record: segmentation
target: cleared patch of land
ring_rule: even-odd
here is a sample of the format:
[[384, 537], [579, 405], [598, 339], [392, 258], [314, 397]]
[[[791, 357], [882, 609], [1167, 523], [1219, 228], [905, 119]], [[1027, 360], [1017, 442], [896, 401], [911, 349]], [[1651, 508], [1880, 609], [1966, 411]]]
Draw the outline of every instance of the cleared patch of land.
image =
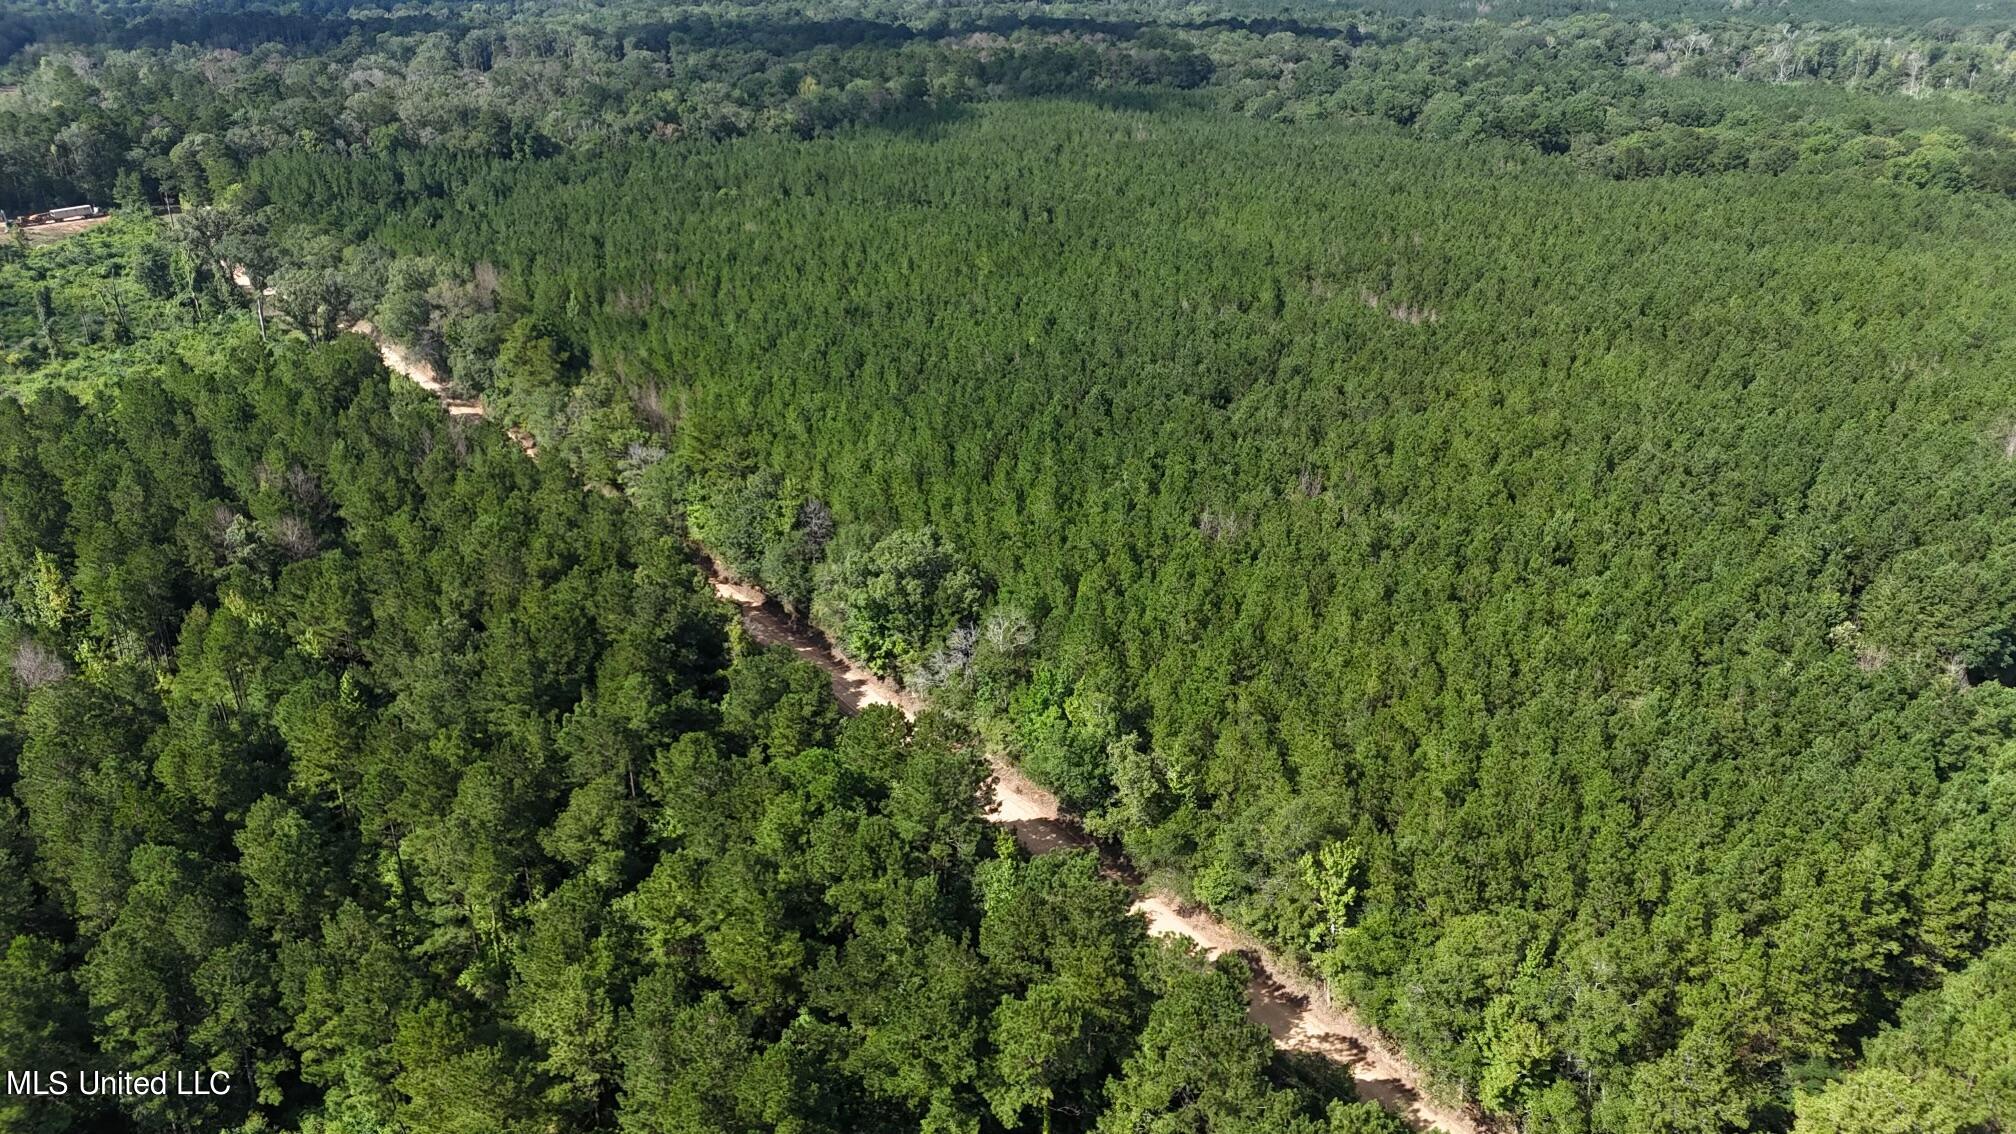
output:
[[110, 221], [110, 216], [55, 222], [25, 228], [28, 243], [32, 246], [40, 246], [54, 243]]

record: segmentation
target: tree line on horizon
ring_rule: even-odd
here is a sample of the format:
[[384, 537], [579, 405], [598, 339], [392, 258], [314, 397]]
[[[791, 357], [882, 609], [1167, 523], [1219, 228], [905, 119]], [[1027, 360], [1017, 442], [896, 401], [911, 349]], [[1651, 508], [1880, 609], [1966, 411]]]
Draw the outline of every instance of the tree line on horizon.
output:
[[[1143, 865], [1310, 966], [1459, 1095], [1536, 1133], [1998, 1131], [2016, 1109], [2008, 973], [2016, 862], [2010, 453], [2008, 41], [1987, 13], [1858, 4], [1586, 7], [1520, 0], [1481, 20], [1434, 0], [1368, 12], [865, 6], [814, 20], [772, 9], [486, 15], [422, 3], [396, 14], [61, 5], [0, 82], [0, 190], [182, 199], [187, 212], [160, 227], [134, 218], [51, 248], [0, 247], [0, 383], [61, 433], [124, 420], [59, 461], [39, 439], [21, 485], [95, 447], [153, 454], [156, 438], [333, 421], [319, 391], [370, 387], [335, 364], [270, 383], [257, 413], [217, 389], [280, 359], [346, 359], [339, 330], [364, 316], [541, 443], [541, 476], [627, 498], [619, 526], [701, 543], [883, 673], [930, 694], [949, 736], [1007, 751]], [[135, 671], [144, 768], [167, 792], [214, 751], [169, 736], [190, 620], [305, 619], [273, 681], [332, 671], [314, 620], [354, 618], [353, 586], [400, 611], [366, 710], [422, 703], [402, 682], [526, 652], [528, 613], [437, 641], [413, 610], [484, 601], [492, 527], [459, 537], [470, 567], [386, 566], [305, 595], [219, 579], [216, 555], [257, 575], [352, 538], [285, 494], [288, 465], [217, 452], [218, 473], [163, 485], [105, 455], [74, 491], [189, 508], [139, 554], [101, 524], [82, 540], [17, 523], [5, 610], [24, 737], [31, 679], [67, 691]], [[540, 1085], [511, 1121], [608, 1123], [631, 1075], [636, 923], [616, 924], [597, 1072], [561, 1071], [515, 982], [548, 888], [578, 883], [577, 836], [645, 863], [672, 836], [582, 813], [603, 835], [553, 835], [484, 909], [492, 937], [398, 921], [393, 941], [471, 1035], [412, 1050]], [[562, 731], [595, 683], [558, 697], [520, 683], [450, 696], [478, 754], [392, 748], [380, 787], [434, 774], [425, 803], [340, 838], [341, 892], [454, 922], [404, 864], [459, 805], [571, 814], [574, 779], [496, 779], [542, 712]], [[115, 1015], [140, 978], [90, 976], [104, 936], [67, 887], [74, 873], [123, 902], [139, 849], [244, 859], [229, 805], [149, 811], [148, 848], [38, 843], [36, 807], [140, 809], [56, 792], [21, 802], [43, 966], [70, 981], [65, 1034], [135, 1044]], [[724, 1070], [679, 1122], [776, 1124], [833, 1103], [859, 1122], [922, 1123], [945, 1087], [955, 1123], [1010, 1124], [987, 1030], [964, 1078], [905, 1069], [899, 1090], [727, 991], [753, 1067], [816, 1068], [775, 1088]], [[293, 1010], [302, 945], [267, 965], [280, 1007], [257, 1017], [282, 1100], [250, 1121], [436, 1124], [405, 1087], [346, 1118]], [[1345, 1122], [1241, 1041], [1210, 1039], [1272, 1076], [1228, 1078], [1182, 1122]], [[1052, 1122], [1114, 1128], [1132, 1044], [1191, 1030], [1134, 1014], [1046, 1111]], [[541, 631], [601, 658], [618, 619], [604, 582], [541, 606]], [[244, 873], [151, 865], [152, 893], [198, 876], [228, 939], [258, 918]], [[214, 709], [304, 814], [289, 726]], [[382, 531], [367, 499], [358, 528], [395, 565], [453, 539], [402, 522]], [[820, 901], [791, 889], [779, 926], [846, 952]], [[746, 731], [708, 725], [734, 770], [773, 759]], [[690, 695], [731, 714], [736, 652]], [[1170, 1078], [1126, 1120], [1137, 1127], [1196, 1093]], [[469, 439], [423, 431], [400, 439], [419, 465]], [[328, 472], [348, 484], [406, 475], [385, 460]], [[229, 665], [200, 702], [244, 713]], [[38, 630], [26, 613], [54, 601], [91, 612]], [[276, 293], [255, 303], [228, 279], [233, 264]], [[877, 787], [835, 805], [876, 819]], [[985, 943], [969, 907], [943, 929]], [[218, 482], [223, 512], [184, 490]]]
[[1850, 0], [1814, 0], [1792, 6], [1514, 4], [1490, 11], [1398, 2], [1359, 9], [1200, 10], [1160, 3], [1019, 5], [859, 3], [811, 15], [785, 4], [697, 5], [670, 11], [625, 1], [588, 11], [540, 2], [492, 11], [439, 3], [347, 11], [333, 6], [0, 4], [0, 85], [0, 140], [0, 208], [17, 213], [86, 201], [110, 203], [121, 172], [141, 175], [148, 200], [224, 204], [247, 164], [270, 152], [375, 156], [402, 152], [497, 157], [590, 153], [637, 142], [681, 146], [746, 135], [823, 136], [868, 125], [900, 129], [949, 118], [976, 104], [1056, 95], [1208, 105], [1282, 122], [1347, 121], [1464, 143], [1508, 141], [1546, 153], [1572, 153], [1591, 174], [1613, 178], [1847, 172], [1943, 192], [2016, 192], [2016, 149], [2005, 114], [2016, 94], [2016, 56], [2004, 20], [1978, 4], [1912, 13]]

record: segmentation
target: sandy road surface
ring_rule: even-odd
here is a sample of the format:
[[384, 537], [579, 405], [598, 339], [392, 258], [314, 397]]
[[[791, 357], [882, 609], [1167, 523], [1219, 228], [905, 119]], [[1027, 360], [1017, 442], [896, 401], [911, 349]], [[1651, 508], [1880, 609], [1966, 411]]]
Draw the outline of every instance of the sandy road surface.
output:
[[752, 639], [765, 645], [785, 647], [830, 674], [833, 693], [849, 715], [867, 706], [884, 704], [897, 706], [909, 717], [914, 717], [921, 707], [915, 697], [898, 689], [866, 669], [845, 659], [815, 630], [796, 625], [756, 587], [730, 581], [710, 558], [699, 556], [718, 596], [739, 606], [744, 627]]
[[[456, 397], [430, 364], [383, 335], [368, 320], [359, 320], [351, 325], [350, 330], [371, 340], [377, 347], [384, 365], [434, 395], [450, 416], [485, 417], [488, 411], [481, 400]], [[521, 448], [528, 457], [536, 458], [538, 454], [535, 438], [530, 432], [517, 425], [506, 425], [505, 430], [508, 437]]]
[[[386, 336], [367, 320], [360, 319], [350, 325], [350, 331], [368, 338], [377, 347], [383, 364], [393, 372], [406, 378], [435, 397], [451, 417], [486, 417], [487, 409], [481, 400], [457, 397], [429, 363]], [[518, 425], [505, 425], [505, 433], [529, 457], [537, 458], [536, 440], [530, 432]], [[234, 279], [241, 288], [250, 290], [250, 282], [243, 269], [234, 269]], [[273, 289], [267, 287], [266, 294], [272, 294]]]
[[[1360, 1096], [1378, 1103], [1419, 1131], [1439, 1128], [1449, 1134], [1494, 1134], [1496, 1127], [1471, 1111], [1435, 1102], [1425, 1093], [1425, 1077], [1378, 1034], [1328, 998], [1315, 984], [1298, 977], [1255, 941], [1203, 911], [1183, 904], [1172, 894], [1142, 888], [1133, 910], [1146, 918], [1151, 932], [1174, 934], [1195, 941], [1213, 956], [1230, 951], [1245, 956], [1256, 974], [1248, 989], [1249, 1017], [1267, 1027], [1281, 1049], [1317, 1053], [1348, 1069]], [[793, 622], [758, 588], [728, 579], [713, 561], [702, 559], [717, 596], [738, 606], [746, 632], [758, 643], [786, 648], [830, 674], [835, 696], [850, 714], [868, 705], [890, 704], [913, 718], [921, 707], [918, 699], [848, 659], [815, 630]], [[1012, 766], [995, 759], [989, 819], [1012, 829], [1020, 846], [1034, 854], [1069, 846], [1097, 850], [1107, 872], [1138, 886], [1141, 880], [1115, 851], [1091, 838], [1052, 796]], [[386, 366], [436, 395], [450, 414], [482, 416], [482, 403], [454, 399], [430, 366], [384, 338], [369, 323], [361, 321], [352, 328], [376, 343]], [[538, 455], [532, 438], [520, 430], [509, 431], [529, 456]]]

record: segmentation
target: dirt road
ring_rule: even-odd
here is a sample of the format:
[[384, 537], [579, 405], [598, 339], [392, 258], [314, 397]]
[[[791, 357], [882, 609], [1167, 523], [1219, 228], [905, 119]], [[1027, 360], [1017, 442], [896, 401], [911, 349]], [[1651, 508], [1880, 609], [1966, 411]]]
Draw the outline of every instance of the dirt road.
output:
[[108, 222], [112, 218], [108, 216], [47, 223], [25, 228], [27, 242], [32, 246], [40, 246], [50, 244]]
[[[385, 367], [406, 378], [435, 397], [451, 417], [487, 417], [487, 409], [481, 400], [458, 397], [430, 363], [388, 338], [367, 320], [360, 319], [349, 325], [349, 330], [370, 340], [376, 346]], [[505, 433], [528, 457], [537, 458], [536, 438], [526, 430], [516, 425], [505, 425]], [[233, 280], [242, 290], [251, 291], [251, 280], [243, 268], [233, 268]], [[275, 294], [271, 287], [264, 289], [265, 296]]]
[[[1435, 1102], [1425, 1092], [1425, 1077], [1379, 1035], [1345, 1009], [1331, 1004], [1322, 989], [1299, 977], [1255, 941], [1203, 911], [1183, 904], [1173, 894], [1143, 889], [1133, 908], [1147, 919], [1151, 932], [1175, 934], [1196, 942], [1213, 955], [1232, 951], [1246, 957], [1256, 974], [1249, 988], [1249, 1017], [1267, 1027], [1281, 1049], [1319, 1053], [1351, 1071], [1359, 1096], [1377, 1102], [1418, 1130], [1440, 1129], [1450, 1134], [1494, 1134], [1494, 1126], [1468, 1110]], [[758, 643], [787, 648], [830, 674], [835, 696], [850, 714], [870, 705], [889, 703], [913, 718], [922, 707], [918, 699], [850, 660], [815, 630], [793, 622], [757, 588], [728, 578], [711, 560], [703, 560], [716, 594], [739, 608], [746, 632]], [[1052, 796], [1011, 765], [996, 759], [989, 820], [1010, 828], [1021, 846], [1034, 855], [1066, 847], [1087, 847], [1098, 851], [1110, 871], [1138, 884], [1129, 866], [1112, 849], [1098, 845]], [[482, 416], [482, 403], [455, 399], [431, 368], [379, 334], [366, 322], [352, 328], [376, 343], [386, 366], [435, 394], [450, 414]], [[538, 455], [531, 436], [512, 431], [529, 457]]]
[[[1244, 955], [1256, 972], [1248, 991], [1250, 1018], [1266, 1026], [1281, 1049], [1318, 1053], [1349, 1069], [1360, 1097], [1377, 1102], [1418, 1130], [1440, 1129], [1451, 1134], [1487, 1134], [1493, 1128], [1470, 1111], [1432, 1101], [1423, 1089], [1424, 1077], [1374, 1031], [1343, 1008], [1333, 1005], [1316, 983], [1298, 977], [1258, 943], [1204, 911], [1182, 903], [1172, 894], [1143, 888], [1133, 909], [1147, 918], [1151, 932], [1175, 934], [1196, 942], [1212, 955], [1229, 952]], [[730, 580], [710, 561], [704, 564], [718, 596], [739, 606], [748, 635], [760, 643], [788, 648], [831, 674], [836, 696], [851, 713], [866, 705], [892, 704], [914, 717], [920, 706], [914, 697], [842, 656], [817, 631], [793, 623], [755, 587]], [[1035, 855], [1068, 846], [1099, 850], [1110, 872], [1126, 876], [1133, 873], [1122, 858], [1090, 837], [1051, 795], [1007, 763], [995, 759], [991, 821], [1011, 828], [1022, 848]]]
[[[413, 354], [381, 333], [367, 320], [359, 320], [351, 325], [350, 330], [371, 340], [378, 348], [381, 358], [388, 369], [407, 378], [434, 396], [450, 416], [486, 417], [487, 409], [481, 399], [458, 398], [427, 361]], [[530, 432], [516, 425], [505, 425], [505, 433], [529, 457], [536, 458], [538, 454], [536, 440]]]

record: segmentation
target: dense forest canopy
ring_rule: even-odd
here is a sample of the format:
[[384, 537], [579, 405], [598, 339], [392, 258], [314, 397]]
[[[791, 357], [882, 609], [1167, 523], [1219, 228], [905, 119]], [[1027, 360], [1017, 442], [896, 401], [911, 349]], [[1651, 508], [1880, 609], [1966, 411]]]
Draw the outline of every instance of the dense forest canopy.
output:
[[[680, 1131], [1137, 1130], [1141, 1114], [1257, 1134], [1389, 1134], [1400, 1127], [1317, 1072], [1276, 1064], [1264, 1029], [1244, 1021], [1245, 966], [1148, 939], [1125, 891], [1081, 852], [1028, 861], [980, 820], [985, 765], [969, 733], [940, 716], [910, 724], [886, 708], [842, 722], [820, 671], [731, 634], [667, 514], [587, 491], [560, 466], [533, 464], [494, 426], [445, 416], [429, 396], [387, 374], [362, 338], [266, 348], [245, 312], [155, 333], [165, 356], [97, 388], [89, 405], [57, 388], [0, 403], [0, 657], [0, 856], [11, 876], [0, 910], [0, 1066], [72, 1075], [70, 1096], [0, 1098], [0, 1126], [10, 1131]], [[83, 1097], [77, 1072], [223, 1074], [223, 1096]], [[51, 273], [147, 245], [139, 229], [31, 255]]]
[[[1849, 1057], [1904, 998], [2006, 937], [2011, 827], [2009, 291], [2016, 209], [1856, 180], [1754, 176], [1617, 183], [1511, 148], [1445, 148], [1357, 129], [1294, 129], [1205, 113], [1073, 106], [999, 108], [926, 132], [784, 140], [474, 167], [277, 158], [254, 172], [274, 200], [306, 201], [302, 214], [382, 217], [385, 239], [502, 278], [513, 322], [460, 373], [591, 476], [620, 481], [665, 422], [692, 530], [778, 593], [807, 605], [863, 656], [963, 707], [1140, 859], [1184, 868], [1197, 895], [1273, 938], [1302, 944], [1339, 988], [1466, 1090], [1525, 1115], [1534, 1129], [1712, 1129], [1789, 1121], [1800, 1077]], [[1326, 847], [1359, 897], [1324, 915], [1319, 863]], [[892, 615], [875, 580], [913, 580], [917, 603]], [[839, 534], [811, 541], [803, 512], [830, 508]], [[947, 554], [977, 569], [989, 594], [948, 579]], [[1197, 168], [1248, 171], [1236, 187], [1197, 182]]]
[[[1996, 4], [1423, 2], [1371, 7], [832, 5], [31, 6], [0, 15], [0, 208], [91, 198], [125, 206], [110, 226], [48, 247], [0, 244], [0, 562], [5, 850], [34, 884], [0, 915], [18, 1007], [0, 1021], [0, 1056], [44, 1047], [236, 1069], [261, 1092], [205, 1113], [129, 1108], [132, 1128], [1219, 1131], [1379, 1129], [1384, 1117], [1274, 1057], [1238, 1011], [1239, 973], [1149, 942], [1086, 856], [1025, 861], [986, 833], [973, 800], [983, 747], [1011, 756], [1145, 869], [1299, 959], [1481, 1114], [1535, 1134], [1995, 1134], [2016, 1124], [2016, 289], [2016, 28]], [[685, 561], [687, 540], [936, 710], [840, 722], [821, 678], [736, 639]], [[346, 328], [361, 318], [539, 448], [539, 461], [390, 381]], [[9, 1113], [92, 1129], [106, 1111]], [[174, 1012], [134, 1015], [162, 987]]]

